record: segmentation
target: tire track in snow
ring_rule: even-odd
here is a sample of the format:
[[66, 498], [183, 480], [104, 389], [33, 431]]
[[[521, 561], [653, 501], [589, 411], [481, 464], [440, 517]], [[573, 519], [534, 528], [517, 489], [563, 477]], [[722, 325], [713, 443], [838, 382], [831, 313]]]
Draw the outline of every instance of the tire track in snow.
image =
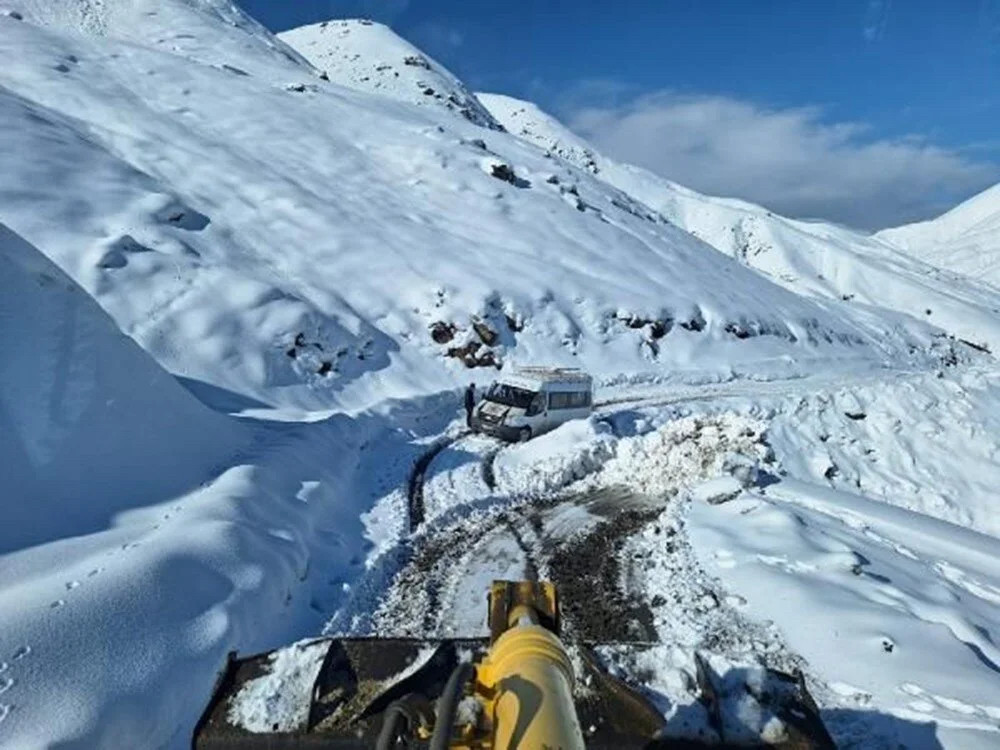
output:
[[598, 417], [607, 417], [624, 408], [665, 406], [685, 402], [742, 397], [773, 396], [813, 393], [823, 390], [835, 390], [846, 387], [880, 383], [895, 379], [902, 380], [927, 376], [933, 369], [920, 370], [876, 370], [859, 375], [811, 375], [770, 380], [735, 379], [726, 382], [697, 385], [664, 385], [661, 390], [615, 396], [596, 401], [594, 405], [594, 414]]
[[491, 492], [496, 490], [495, 461], [498, 454], [502, 449], [502, 446], [497, 446], [484, 455], [482, 462], [482, 473], [484, 482]]
[[423, 454], [416, 461], [409, 477], [407, 494], [408, 502], [409, 532], [414, 533], [422, 525], [425, 519], [424, 486], [427, 471], [435, 457], [459, 439], [469, 433], [460, 433], [459, 435], [446, 437], [437, 441]]

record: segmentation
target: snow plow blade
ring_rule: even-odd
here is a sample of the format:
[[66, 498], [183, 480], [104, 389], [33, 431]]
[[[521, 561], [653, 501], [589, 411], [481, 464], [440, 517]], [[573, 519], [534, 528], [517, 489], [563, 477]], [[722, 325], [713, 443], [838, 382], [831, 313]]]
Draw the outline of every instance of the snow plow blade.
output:
[[[490, 638], [427, 640], [418, 639], [328, 638], [305, 641], [268, 653], [230, 661], [195, 732], [192, 746], [197, 750], [297, 750], [307, 748], [346, 748], [435, 747], [499, 750], [542, 747], [556, 738], [559, 747], [620, 748], [777, 748], [781, 750], [832, 750], [834, 746], [800, 675], [788, 675], [756, 666], [719, 673], [706, 656], [695, 655], [697, 703], [682, 709], [699, 717], [698, 721], [668, 721], [640, 685], [630, 685], [610, 673], [600, 658], [603, 650], [627, 651], [648, 664], [658, 644], [636, 643], [561, 645], [557, 599], [551, 583], [494, 582], [489, 600]], [[470, 719], [457, 717], [466, 700], [482, 707]], [[448, 717], [442, 743], [435, 715]]]
[[[399, 639], [331, 639], [309, 642], [323, 652], [319, 672], [302, 694], [305, 704], [294, 707], [299, 715], [276, 726], [257, 725], [250, 732], [236, 721], [231, 707], [242, 689], [280, 660], [280, 654], [298, 646], [230, 662], [197, 729], [192, 746], [198, 750], [235, 750], [375, 747], [389, 705], [408, 694], [439, 696], [461, 655], [485, 651], [487, 639], [431, 641]], [[701, 737], [675, 733], [643, 693], [606, 672], [589, 644], [576, 648], [583, 666], [575, 699], [576, 709], [588, 748], [780, 748], [786, 750], [825, 750], [835, 748], [800, 677], [767, 670], [769, 696], [758, 700], [788, 727], [784, 740], [770, 742], [746, 737], [745, 729], [726, 725], [733, 720], [726, 708], [728, 694], [740, 686], [728, 684], [700, 658], [697, 678], [711, 731]], [[642, 643], [630, 646], [642, 650]]]

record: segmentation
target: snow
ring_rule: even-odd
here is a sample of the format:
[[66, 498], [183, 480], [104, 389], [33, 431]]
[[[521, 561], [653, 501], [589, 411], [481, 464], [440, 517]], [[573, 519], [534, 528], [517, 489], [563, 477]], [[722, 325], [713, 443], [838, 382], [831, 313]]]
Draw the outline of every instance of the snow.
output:
[[499, 125], [485, 108], [460, 80], [440, 64], [398, 36], [385, 25], [365, 19], [350, 19], [323, 22], [298, 28], [278, 34], [278, 38], [293, 48], [335, 83], [361, 91], [375, 93], [417, 106], [429, 106], [458, 114], [473, 123], [493, 129], [500, 129]]
[[743, 488], [743, 484], [733, 476], [722, 476], [707, 481], [695, 487], [691, 494], [693, 501], [717, 504], [731, 499], [740, 493]]
[[0, 224], [0, 336], [5, 354], [0, 364], [0, 425], [0, 451], [5, 458], [1, 468], [4, 486], [20, 498], [5, 509], [6, 522], [0, 526], [0, 553], [31, 547], [45, 541], [83, 534], [105, 527], [112, 519], [134, 507], [131, 496], [139, 490], [148, 498], [168, 498], [191, 487], [207, 471], [249, 443], [247, 431], [203, 407], [158, 366], [131, 340], [123, 336], [99, 306], [48, 259], [4, 226]]
[[[639, 211], [652, 209], [725, 254], [788, 289], [810, 297], [842, 300], [856, 307], [873, 306], [895, 310], [928, 322], [955, 336], [996, 349], [1000, 343], [996, 312], [1000, 309], [1000, 290], [962, 274], [970, 271], [968, 264], [939, 263], [896, 242], [909, 230], [891, 230], [872, 237], [827, 223], [791, 220], [745, 201], [705, 196], [638, 167], [618, 163], [602, 155], [534, 104], [501, 95], [477, 94], [486, 107], [511, 132], [567, 162], [589, 170], [600, 179], [629, 195]], [[973, 200], [963, 214], [972, 219], [988, 212], [995, 216], [996, 188]], [[968, 248], [970, 255], [987, 248], [990, 237], [996, 238], [996, 224], [983, 219], [983, 244]]]
[[266, 673], [245, 682], [228, 707], [227, 716], [229, 722], [250, 732], [265, 733], [274, 731], [289, 732], [305, 729], [309, 718], [314, 686], [329, 648], [329, 642], [322, 640], [300, 642], [274, 652], [265, 668]]
[[[706, 197], [600, 155], [531, 105], [483, 95], [484, 110], [458, 78], [380, 25], [339, 21], [274, 36], [223, 0], [5, 0], [0, 21], [0, 447], [0, 745], [14, 747], [185, 747], [229, 652], [255, 653], [319, 634], [403, 626], [417, 633], [482, 632], [486, 581], [549, 571], [525, 552], [586, 536], [623, 509], [641, 507], [656, 517], [616, 548], [630, 592], [648, 604], [664, 667], [649, 683], [669, 703], [693, 704], [683, 673], [707, 642], [735, 669], [762, 660], [802, 668], [845, 747], [891, 747], [918, 724], [951, 749], [997, 744], [997, 488], [1000, 484], [1000, 383], [993, 358], [949, 337], [998, 346], [1000, 292], [951, 268], [936, 269], [905, 236], [993, 238], [991, 193], [938, 225], [870, 238], [830, 225], [790, 221], [747, 203]], [[600, 402], [594, 415], [515, 447], [462, 433], [459, 387], [498, 375], [484, 351], [506, 371], [521, 363], [580, 367], [594, 376]], [[242, 720], [251, 727], [275, 706], [290, 727], [315, 662], [304, 645], [257, 685]], [[416, 459], [445, 442], [424, 481], [426, 523], [411, 536], [406, 487]], [[414, 549], [428, 553], [427, 576], [407, 580]], [[619, 663], [633, 677], [653, 667], [633, 654]], [[524, 521], [537, 502], [541, 531]]]
[[997, 540], [851, 495], [789, 480], [769, 490], [766, 497], [744, 498], [722, 506], [695, 505], [689, 517], [695, 547], [704, 551], [710, 570], [748, 599], [747, 612], [756, 618], [778, 620], [787, 642], [808, 660], [812, 669], [825, 675], [833, 695], [845, 705], [873, 708], [916, 721], [935, 721], [942, 744], [961, 748], [994, 747], [998, 739], [1000, 707], [996, 676], [1000, 657], [989, 633], [998, 627], [996, 591], [1000, 578]]
[[909, 253], [940, 268], [958, 272], [1000, 288], [1000, 185], [996, 185], [966, 201], [936, 219], [881, 231], [876, 236], [902, 248]]

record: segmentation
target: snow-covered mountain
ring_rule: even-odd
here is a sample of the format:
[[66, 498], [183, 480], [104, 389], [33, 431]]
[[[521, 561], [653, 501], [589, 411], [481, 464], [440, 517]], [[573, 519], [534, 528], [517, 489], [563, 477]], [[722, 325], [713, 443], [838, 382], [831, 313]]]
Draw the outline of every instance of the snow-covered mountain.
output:
[[[323, 81], [281, 57], [272, 66], [267, 37], [250, 48], [223, 47], [211, 64], [160, 49], [3, 18], [0, 54], [19, 63], [0, 70], [0, 116], [10, 147], [0, 153], [0, 194], [5, 222], [53, 258], [102, 303], [123, 329], [173, 372], [267, 405], [308, 409], [364, 406], [380, 399], [462, 382], [469, 366], [540, 360], [582, 365], [598, 373], [655, 373], [665, 367], [730, 373], [754, 362], [778, 362], [791, 373], [816, 360], [882, 362], [929, 352], [936, 329], [915, 320], [842, 301], [800, 295], [720, 254], [586, 169], [552, 158], [514, 136], [480, 127], [446, 108], [417, 107]], [[169, 0], [156, 12], [199, 38], [211, 32], [210, 19], [179, 0]], [[979, 308], [957, 301], [963, 308], [972, 323]], [[235, 74], [257, 65], [261, 74]]]
[[959, 275], [965, 269], [918, 260], [880, 235], [872, 237], [828, 223], [792, 220], [745, 201], [705, 196], [635, 166], [618, 163], [604, 156], [536, 105], [502, 95], [478, 94], [481, 101], [508, 130], [559, 158], [593, 172], [596, 176], [657, 211], [678, 226], [786, 288], [804, 296], [837, 299], [892, 309], [927, 321], [965, 340], [1000, 351], [1000, 293]]
[[280, 33], [277, 37], [296, 50], [332, 81], [354, 89], [381, 94], [413, 105], [438, 107], [460, 114], [471, 122], [493, 129], [500, 129], [499, 124], [460, 80], [443, 66], [381, 24], [364, 19], [354, 19], [323, 22]]
[[996, 185], [964, 202], [936, 219], [881, 231], [875, 237], [889, 241], [915, 256], [942, 269], [962, 273], [1000, 288], [1000, 185]]

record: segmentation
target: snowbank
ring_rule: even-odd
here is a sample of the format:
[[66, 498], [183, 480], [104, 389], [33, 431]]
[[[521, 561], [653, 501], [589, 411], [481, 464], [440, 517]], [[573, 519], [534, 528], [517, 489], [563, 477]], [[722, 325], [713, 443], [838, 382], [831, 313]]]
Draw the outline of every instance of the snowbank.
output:
[[0, 553], [107, 528], [139, 501], [146, 506], [194, 488], [209, 470], [248, 443], [248, 434], [240, 426], [205, 408], [159, 367], [134, 342], [122, 334], [98, 305], [47, 258], [0, 224], [0, 346], [5, 354], [0, 362], [0, 481], [5, 489], [4, 524], [0, 525]]
[[376, 436], [382, 448], [443, 427], [433, 400], [412, 404], [384, 404], [377, 412], [304, 425], [254, 424], [209, 411], [126, 336], [84, 291], [24, 240], [0, 226], [0, 480], [2, 484], [0, 546], [0, 747], [58, 746], [74, 748], [185, 747], [229, 651], [256, 652], [318, 630], [322, 620], [346, 597], [342, 584], [362, 572], [366, 546], [359, 517], [381, 494], [380, 484], [358, 468], [373, 460], [385, 469], [386, 457], [365, 451]]
[[[690, 534], [710, 570], [747, 600], [746, 611], [752, 618], [777, 622], [789, 645], [809, 661], [810, 670], [822, 675], [827, 683], [821, 703], [884, 712], [919, 724], [936, 723], [936, 739], [942, 746], [973, 749], [995, 747], [999, 736], [1000, 690], [996, 679], [1000, 654], [990, 634], [1000, 627], [997, 605], [1000, 601], [1000, 542], [917, 514], [801, 482], [787, 481], [768, 489], [768, 496], [742, 499], [720, 506], [694, 505], [689, 518]], [[873, 736], [871, 724], [840, 726], [831, 710], [831, 727], [847, 747], [888, 747], [906, 738]]]

